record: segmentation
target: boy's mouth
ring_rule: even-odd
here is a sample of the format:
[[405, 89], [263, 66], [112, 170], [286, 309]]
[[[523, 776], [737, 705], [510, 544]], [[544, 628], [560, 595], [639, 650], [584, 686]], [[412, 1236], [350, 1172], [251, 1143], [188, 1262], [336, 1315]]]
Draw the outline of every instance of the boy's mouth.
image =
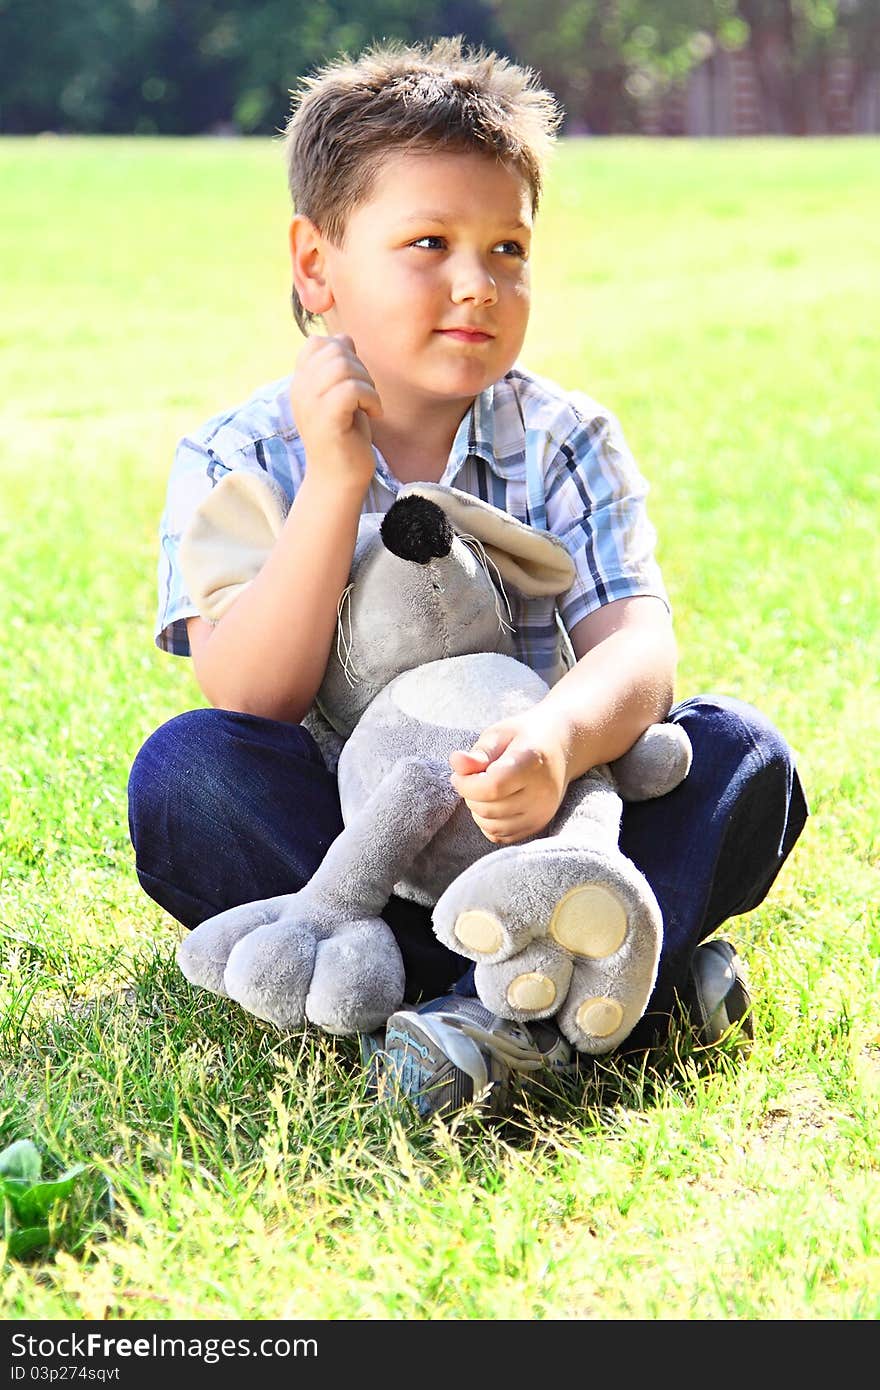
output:
[[484, 330], [463, 326], [435, 330], [442, 335], [453, 340], [468, 343], [480, 343], [492, 340], [494, 335]]

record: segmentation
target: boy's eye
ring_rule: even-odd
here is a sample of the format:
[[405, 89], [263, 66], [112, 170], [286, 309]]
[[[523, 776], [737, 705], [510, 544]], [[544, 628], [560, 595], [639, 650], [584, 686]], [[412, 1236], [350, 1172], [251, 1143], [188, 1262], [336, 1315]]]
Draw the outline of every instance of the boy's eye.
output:
[[527, 253], [525, 248], [518, 242], [514, 240], [499, 242], [494, 249], [502, 251], [505, 255], [511, 255], [519, 257], [523, 259], [527, 259]]
[[[526, 260], [528, 254], [524, 246], [516, 240], [506, 240], [498, 243], [492, 248], [494, 252], [500, 252], [505, 255], [517, 257]], [[410, 246], [431, 251], [444, 249], [446, 245], [446, 239], [439, 235], [425, 235], [411, 242]]]

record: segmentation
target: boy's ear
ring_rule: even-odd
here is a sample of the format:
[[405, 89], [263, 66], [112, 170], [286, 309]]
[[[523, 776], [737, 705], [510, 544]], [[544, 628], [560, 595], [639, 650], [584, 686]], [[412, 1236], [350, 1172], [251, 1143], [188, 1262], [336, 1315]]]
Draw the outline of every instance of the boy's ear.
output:
[[289, 229], [289, 242], [292, 266], [293, 283], [302, 304], [308, 313], [320, 316], [332, 308], [334, 301], [326, 271], [323, 237], [318, 228], [310, 219], [301, 214], [296, 214], [291, 221]]

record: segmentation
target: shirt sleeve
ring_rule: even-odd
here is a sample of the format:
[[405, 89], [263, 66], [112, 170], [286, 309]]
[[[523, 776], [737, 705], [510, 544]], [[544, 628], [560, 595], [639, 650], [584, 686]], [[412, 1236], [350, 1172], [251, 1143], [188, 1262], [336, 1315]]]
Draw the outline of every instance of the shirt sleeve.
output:
[[155, 629], [155, 643], [160, 649], [179, 656], [191, 655], [185, 620], [199, 613], [185, 587], [179, 557], [181, 539], [197, 506], [210, 492], [216, 481], [230, 470], [209, 448], [189, 438], [184, 438], [178, 444], [168, 483], [165, 505], [159, 526], [158, 601]]
[[618, 421], [607, 411], [597, 414], [585, 413], [563, 444], [550, 446], [545, 468], [545, 497], [548, 528], [564, 542], [577, 568], [574, 584], [557, 601], [558, 611], [568, 633], [585, 616], [608, 603], [623, 598], [643, 595], [658, 596], [669, 608], [669, 600], [655, 554], [657, 536], [646, 509], [648, 485], [631, 454]]

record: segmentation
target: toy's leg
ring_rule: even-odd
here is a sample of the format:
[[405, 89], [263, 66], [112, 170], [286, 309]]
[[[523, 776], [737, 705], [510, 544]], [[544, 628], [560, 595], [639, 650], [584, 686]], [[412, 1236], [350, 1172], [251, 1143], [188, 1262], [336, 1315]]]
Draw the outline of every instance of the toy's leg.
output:
[[598, 769], [573, 785], [547, 837], [496, 851], [462, 873], [439, 900], [434, 913], [435, 931], [444, 944], [477, 962], [475, 985], [485, 1005], [503, 1017], [526, 1020], [555, 1014], [563, 1032], [579, 1050], [595, 1053], [611, 1050], [629, 1033], [643, 1013], [655, 981], [662, 934], [661, 914], [647, 881], [617, 847], [622, 802], [607, 777]]
[[424, 848], [454, 811], [459, 799], [450, 784], [447, 766], [413, 759], [396, 764], [357, 815], [335, 840], [307, 886], [282, 903], [274, 918], [247, 933], [232, 947], [224, 974], [225, 991], [248, 1011], [284, 1029], [299, 1028], [306, 1019], [332, 1033], [346, 1034], [374, 1028], [402, 1003], [404, 986], [403, 965], [391, 930], [379, 915], [409, 862]]
[[[269, 899], [299, 891], [310, 879], [343, 826], [337, 780], [308, 731], [303, 727], [212, 708], [200, 708], [173, 717], [150, 734], [134, 760], [129, 779], [129, 824], [137, 874], [144, 891], [184, 928], [183, 940], [204, 921], [260, 896]], [[431, 930], [430, 909], [394, 894], [381, 913], [391, 926], [407, 969], [406, 999], [445, 994], [467, 963], [443, 947]], [[216, 952], [197, 936], [194, 956], [185, 955], [185, 967], [194, 984], [224, 995], [223, 974], [232, 942], [220, 943]]]

